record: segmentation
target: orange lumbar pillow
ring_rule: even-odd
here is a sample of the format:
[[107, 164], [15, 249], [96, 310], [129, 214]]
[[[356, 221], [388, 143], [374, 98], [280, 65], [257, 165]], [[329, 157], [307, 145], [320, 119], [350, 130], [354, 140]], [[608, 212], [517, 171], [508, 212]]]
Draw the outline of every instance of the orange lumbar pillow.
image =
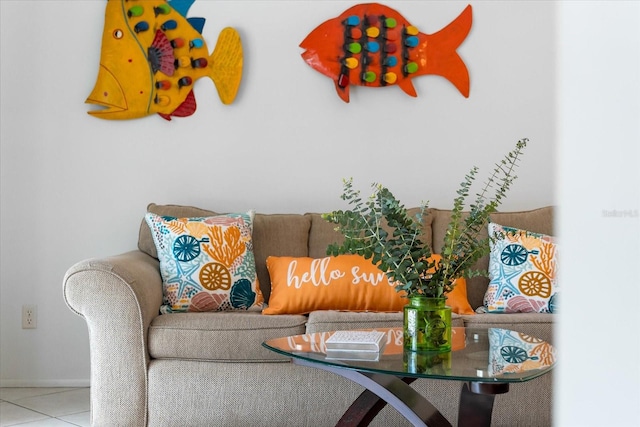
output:
[[[328, 257], [317, 259], [305, 257], [268, 257], [266, 262], [271, 280], [271, 295], [268, 307], [263, 310], [263, 314], [305, 314], [315, 310], [329, 310], [385, 312], [394, 312], [401, 311], [408, 301], [403, 295], [395, 290], [395, 284], [388, 279], [386, 275], [368, 260], [359, 255], [340, 255], [335, 257]], [[473, 312], [466, 298], [466, 281], [460, 279], [454, 291], [449, 294], [448, 303], [456, 313], [462, 307], [466, 314]], [[459, 299], [464, 299], [465, 306]]]

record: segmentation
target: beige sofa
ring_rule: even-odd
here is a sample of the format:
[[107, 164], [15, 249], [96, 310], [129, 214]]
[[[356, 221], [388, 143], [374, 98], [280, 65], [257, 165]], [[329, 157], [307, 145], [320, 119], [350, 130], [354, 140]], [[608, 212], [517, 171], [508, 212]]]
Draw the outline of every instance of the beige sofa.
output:
[[[71, 309], [86, 320], [89, 332], [91, 361], [91, 414], [93, 426], [259, 426], [333, 426], [362, 389], [349, 381], [328, 372], [295, 365], [260, 345], [266, 339], [296, 334], [343, 329], [401, 326], [402, 313], [362, 313], [319, 311], [304, 315], [263, 315], [258, 312], [226, 312], [159, 314], [162, 298], [162, 282], [154, 244], [146, 223], [142, 220], [138, 249], [108, 258], [84, 260], [71, 267], [65, 275], [63, 287], [65, 301]], [[318, 214], [256, 214], [253, 240], [257, 271], [263, 294], [268, 301], [270, 289], [265, 260], [268, 255], [324, 257], [327, 245], [340, 238], [329, 224]], [[512, 385], [509, 393], [496, 396], [493, 414], [493, 426], [550, 426], [552, 413], [552, 374], [525, 383]], [[453, 317], [457, 325], [509, 328], [553, 342], [553, 314], [474, 314]], [[419, 380], [411, 385], [422, 392], [456, 426], [460, 384], [454, 381]], [[546, 207], [532, 211], [494, 214], [492, 220], [501, 224], [553, 235], [553, 208]], [[424, 223], [425, 239], [438, 251], [451, 212], [432, 208]], [[149, 212], [177, 217], [208, 216], [215, 212], [191, 207], [150, 204]], [[473, 308], [481, 306], [488, 279], [475, 278], [468, 281], [468, 297]], [[388, 405], [371, 424], [379, 426], [403, 426], [409, 424]], [[488, 260], [484, 258], [478, 266], [486, 269]]]

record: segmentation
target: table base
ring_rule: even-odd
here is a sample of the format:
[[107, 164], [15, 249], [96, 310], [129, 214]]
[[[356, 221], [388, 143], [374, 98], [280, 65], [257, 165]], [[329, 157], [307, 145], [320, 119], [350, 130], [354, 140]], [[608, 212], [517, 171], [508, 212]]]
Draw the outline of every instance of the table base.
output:
[[[452, 427], [451, 423], [423, 396], [409, 386], [417, 378], [407, 377], [400, 378], [395, 376], [376, 373], [370, 373], [319, 364], [295, 358], [293, 362], [299, 365], [321, 369], [334, 373], [357, 383], [366, 388], [347, 410], [338, 422], [335, 427], [368, 426], [383, 407], [389, 404], [416, 427]], [[498, 383], [466, 382], [462, 385], [459, 403], [458, 427], [490, 427], [495, 394], [507, 393], [509, 389], [509, 383]]]

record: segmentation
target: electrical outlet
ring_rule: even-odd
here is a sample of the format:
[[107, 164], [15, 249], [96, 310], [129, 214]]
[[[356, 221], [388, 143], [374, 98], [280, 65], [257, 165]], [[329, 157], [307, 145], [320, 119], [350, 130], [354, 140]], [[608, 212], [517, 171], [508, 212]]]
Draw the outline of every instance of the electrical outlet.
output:
[[22, 310], [22, 329], [35, 329], [37, 326], [37, 305], [23, 305]]

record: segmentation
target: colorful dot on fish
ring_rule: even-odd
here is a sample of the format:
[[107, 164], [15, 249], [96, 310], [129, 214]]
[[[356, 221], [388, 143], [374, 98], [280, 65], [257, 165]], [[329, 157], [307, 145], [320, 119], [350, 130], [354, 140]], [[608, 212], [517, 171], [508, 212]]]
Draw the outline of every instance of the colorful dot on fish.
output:
[[134, 17], [138, 17], [142, 16], [144, 12], [144, 8], [139, 5], [138, 5], [131, 7], [127, 12], [127, 14], [129, 18]]
[[404, 44], [409, 47], [416, 47], [418, 44], [418, 38], [414, 36], [411, 36], [406, 38]]
[[397, 65], [398, 61], [396, 57], [394, 56], [389, 56], [383, 61], [383, 65], [390, 66], [388, 67], [393, 67]]
[[204, 43], [202, 39], [193, 39], [195, 40], [191, 40], [189, 43], [190, 48], [199, 48], [203, 47]]
[[376, 27], [370, 27], [366, 29], [366, 33], [368, 37], [372, 38], [376, 38], [379, 36], [380, 32], [378, 28]]
[[394, 73], [386, 73], [384, 76], [384, 81], [389, 84], [394, 84], [397, 80], [397, 75]]
[[419, 34], [419, 29], [414, 26], [407, 26], [405, 30], [406, 34], [410, 35], [414, 35], [414, 36]]
[[161, 29], [164, 31], [169, 30], [173, 30], [177, 28], [177, 22], [174, 20], [169, 20], [167, 21], [161, 25]]
[[343, 60], [344, 64], [350, 69], [354, 69], [357, 67], [359, 63], [357, 59], [352, 57], [350, 57]]
[[155, 100], [154, 100], [156, 104], [163, 106], [165, 106], [169, 105], [170, 101], [170, 98], [167, 96], [162, 95], [164, 96], [156, 96]]
[[405, 71], [408, 73], [414, 73], [418, 70], [418, 66], [417, 63], [413, 62], [409, 62], [405, 67]]
[[154, 8], [154, 12], [156, 16], [156, 17], [161, 14], [163, 14], [165, 15], [170, 13], [171, 9], [168, 4], [162, 4], [162, 5], [155, 7]]
[[180, 38], [176, 38], [171, 41], [171, 45], [174, 49], [183, 47], [185, 44], [185, 43], [184, 39]]
[[351, 43], [347, 46], [347, 50], [352, 53], [355, 54], [360, 53], [362, 48], [360, 44], [358, 43]]
[[137, 33], [143, 32], [148, 30], [149, 28], [149, 24], [145, 21], [141, 21], [135, 25], [134, 30]]
[[189, 86], [192, 84], [192, 80], [190, 77], [186, 76], [179, 79], [178, 84], [179, 88], [181, 88], [185, 86]]
[[373, 83], [376, 79], [376, 75], [375, 73], [371, 71], [367, 71], [361, 76], [362, 80], [367, 82], [369, 83]]
[[200, 58], [192, 60], [191, 64], [193, 68], [206, 68], [208, 64], [208, 61], [204, 58]]
[[174, 64], [176, 68], [181, 67], [186, 67], [191, 65], [191, 58], [186, 56], [181, 56], [183, 57], [177, 58], [174, 62]]
[[157, 89], [167, 90], [171, 88], [171, 82], [167, 80], [163, 80], [161, 81], [157, 81], [155, 85]]
[[362, 32], [359, 28], [355, 27], [354, 26], [351, 30], [350, 34], [350, 38], [355, 39], [360, 39], [362, 36]]
[[395, 43], [389, 43], [385, 45], [384, 50], [387, 53], [395, 53], [397, 49], [397, 47]]
[[348, 86], [349, 84], [349, 76], [343, 73], [339, 75], [338, 82], [338, 86], [342, 88], [344, 88]]
[[358, 16], [354, 15], [351, 16], [350, 16], [345, 20], [345, 24], [348, 26], [356, 26], [359, 24], [360, 20]]

